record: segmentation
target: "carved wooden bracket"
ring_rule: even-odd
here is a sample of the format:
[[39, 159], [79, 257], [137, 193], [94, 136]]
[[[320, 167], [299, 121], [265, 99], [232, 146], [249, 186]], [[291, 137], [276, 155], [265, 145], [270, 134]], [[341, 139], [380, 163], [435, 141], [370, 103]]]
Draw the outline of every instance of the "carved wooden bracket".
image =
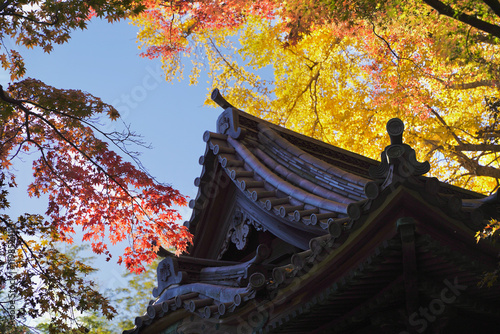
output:
[[238, 250], [244, 250], [247, 245], [247, 237], [253, 227], [257, 232], [265, 229], [252, 217], [245, 211], [238, 207], [236, 207], [234, 212], [232, 220], [225, 240], [221, 250], [217, 259], [221, 259], [223, 255], [227, 250], [231, 242], [235, 245]]
[[237, 250], [242, 250], [246, 247], [247, 243], [247, 237], [250, 231], [250, 227], [243, 219], [243, 213], [238, 210], [234, 215], [230, 232], [231, 232], [231, 240], [236, 246]]

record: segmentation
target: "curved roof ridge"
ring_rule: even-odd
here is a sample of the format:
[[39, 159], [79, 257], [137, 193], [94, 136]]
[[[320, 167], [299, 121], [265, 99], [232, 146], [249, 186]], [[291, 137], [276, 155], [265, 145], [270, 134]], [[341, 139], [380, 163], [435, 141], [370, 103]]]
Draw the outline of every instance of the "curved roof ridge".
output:
[[258, 124], [259, 134], [263, 135], [283, 149], [292, 154], [301, 160], [311, 164], [325, 171], [342, 179], [360, 186], [364, 186], [372, 180], [348, 172], [344, 170], [315, 157], [292, 144], [280, 136], [269, 127], [261, 123]]
[[348, 198], [337, 193], [329, 190], [302, 177], [277, 162], [264, 152], [257, 147], [255, 150], [255, 155], [261, 160], [270, 168], [286, 180], [311, 193], [332, 201], [349, 204], [355, 202], [355, 200]]
[[331, 200], [322, 198], [314, 194], [308, 192], [287, 182], [283, 182], [283, 180], [267, 167], [258, 160], [250, 150], [236, 140], [228, 136], [227, 141], [253, 170], [257, 174], [265, 181], [277, 189], [306, 204], [309, 204], [324, 209], [342, 213], [347, 213], [347, 203], [341, 203]]

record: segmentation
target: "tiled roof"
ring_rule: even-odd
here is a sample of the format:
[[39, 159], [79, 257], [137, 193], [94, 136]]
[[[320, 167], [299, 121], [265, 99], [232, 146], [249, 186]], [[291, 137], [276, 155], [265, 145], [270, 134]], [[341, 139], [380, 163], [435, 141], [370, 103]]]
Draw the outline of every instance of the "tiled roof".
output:
[[[366, 198], [363, 189], [369, 180], [334, 167], [308, 154], [281, 138], [269, 128], [263, 126], [256, 142], [251, 141], [241, 142], [228, 136], [215, 133], [206, 132], [204, 137], [215, 158], [237, 186], [248, 198], [257, 203], [263, 208], [278, 216], [300, 224], [315, 225], [330, 218], [338, 218], [347, 217], [349, 204]], [[204, 203], [194, 200], [189, 204], [192, 208], [203, 207]], [[319, 226], [325, 228], [325, 224]]]
[[[123, 333], [136, 333], [175, 312], [188, 312], [203, 318], [217, 318], [226, 316], [241, 309], [248, 301], [264, 296], [272, 296], [310, 272], [311, 268], [323, 265], [325, 260], [347, 241], [351, 232], [362, 226], [367, 218], [374, 213], [394, 190], [401, 184], [428, 206], [460, 222], [466, 230], [477, 231], [498, 207], [497, 195], [486, 197], [446, 185], [435, 179], [421, 176], [429, 167], [414, 160], [414, 150], [401, 142], [400, 123], [393, 121], [396, 130], [387, 129], [393, 142], [386, 150], [382, 162], [377, 162], [328, 145], [270, 124], [232, 108], [228, 108], [219, 119], [217, 132], [206, 132], [202, 138], [207, 144], [206, 152], [200, 159], [202, 173], [194, 182], [199, 188], [198, 196], [189, 203], [193, 211], [191, 219], [185, 223], [194, 235], [203, 223], [203, 213], [210, 208], [213, 198], [203, 195], [207, 187], [212, 186], [216, 169], [222, 171], [232, 182], [239, 193], [261, 210], [286, 226], [315, 233], [304, 250], [292, 256], [288, 264], [281, 266], [264, 265], [265, 261], [270, 252], [263, 244], [259, 247], [254, 258], [244, 263], [230, 263], [222, 261], [197, 258], [167, 256], [158, 267], [158, 288], [154, 292], [155, 300], [150, 303], [145, 314], [135, 319], [136, 328]], [[290, 326], [308, 326], [298, 323], [311, 320], [306, 317], [297, 322], [291, 320], [310, 309], [319, 307], [321, 318], [321, 304], [328, 300], [328, 305], [336, 304], [340, 309], [344, 303], [356, 303], [357, 286], [380, 281], [397, 280], [392, 269], [401, 267], [401, 246], [396, 239], [383, 241], [356, 267], [338, 279], [307, 304], [292, 309], [282, 317], [262, 327], [261, 331], [291, 332]], [[403, 293], [395, 286], [366, 304], [391, 303], [389, 295]], [[422, 238], [418, 249], [437, 247], [435, 241]], [[446, 250], [437, 264], [452, 263]], [[384, 285], [373, 283], [370, 288], [374, 293]], [[394, 256], [394, 262], [386, 261]], [[345, 325], [351, 320], [346, 318]]]

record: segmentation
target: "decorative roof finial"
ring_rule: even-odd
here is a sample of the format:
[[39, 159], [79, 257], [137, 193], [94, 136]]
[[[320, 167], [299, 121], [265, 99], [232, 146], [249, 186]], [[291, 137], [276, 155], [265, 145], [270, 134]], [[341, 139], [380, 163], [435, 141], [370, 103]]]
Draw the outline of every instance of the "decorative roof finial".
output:
[[398, 118], [393, 118], [387, 122], [386, 128], [391, 140], [391, 145], [397, 145], [402, 144], [402, 135], [404, 131], [404, 123]]
[[391, 140], [391, 145], [387, 146], [381, 155], [381, 162], [379, 166], [370, 168], [369, 172], [371, 177], [375, 179], [384, 179], [382, 190], [388, 186], [398, 181], [402, 182], [412, 176], [419, 176], [427, 173], [430, 169], [430, 164], [426, 161], [422, 163], [417, 161], [415, 152], [408, 144], [403, 144], [402, 137], [404, 130], [404, 124], [399, 118], [394, 118], [388, 121], [386, 128]]
[[215, 88], [212, 92], [211, 95], [211, 99], [221, 107], [224, 109], [230, 108], [234, 108], [222, 95], [219, 90], [220, 89]]

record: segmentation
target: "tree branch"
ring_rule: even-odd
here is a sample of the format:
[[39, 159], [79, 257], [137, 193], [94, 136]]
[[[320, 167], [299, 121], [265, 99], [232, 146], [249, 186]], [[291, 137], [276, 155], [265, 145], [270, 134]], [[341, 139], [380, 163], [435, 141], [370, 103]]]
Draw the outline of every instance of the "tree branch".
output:
[[10, 5], [11, 1], [12, 0], [8, 0], [4, 2], [0, 5], [0, 12], [4, 10], [4, 9]]
[[38, 149], [41, 155], [41, 157], [46, 166], [48, 167], [50, 171], [54, 176], [56, 178], [60, 180], [64, 186], [68, 189], [70, 193], [76, 196], [76, 194], [69, 184], [57, 173], [47, 159], [45, 155], [45, 152], [42, 146], [38, 143], [32, 140], [30, 142], [34, 144]]
[[425, 105], [432, 114], [439, 120], [442, 125], [446, 127], [446, 128], [454, 138], [459, 144], [463, 144], [462, 140], [457, 136], [451, 128], [444, 120], [433, 108], [426, 104], [427, 105]]
[[310, 85], [309, 89], [310, 97], [312, 101], [313, 105], [312, 108], [316, 118], [316, 120], [313, 127], [313, 137], [316, 127], [316, 125], [319, 124], [321, 133], [321, 139], [324, 139], [324, 135], [325, 133], [324, 128], [319, 115], [317, 105], [318, 105], [317, 86], [319, 76], [321, 69], [321, 65], [319, 70], [318, 68], [318, 72], [314, 81], [314, 85]]
[[497, 80], [478, 80], [480, 81], [476, 81], [467, 83], [461, 83], [445, 84], [448, 88], [452, 89], [463, 90], [474, 89], [480, 87], [494, 87], [499, 86], [500, 82]]
[[[124, 125], [127, 129], [127, 132], [105, 132], [101, 130], [96, 126], [90, 122], [85, 119], [57, 110], [45, 107], [35, 102], [26, 100], [14, 100], [23, 103], [27, 103], [32, 105], [40, 109], [47, 111], [52, 112], [59, 115], [63, 117], [67, 117], [82, 123], [88, 126], [103, 136], [112, 143], [123, 153], [134, 161], [138, 167], [150, 177], [155, 180], [157, 180], [152, 176], [151, 176], [147, 170], [142, 164], [138, 157], [136, 152], [132, 152], [123, 147], [125, 146], [124, 142], [132, 143], [146, 148], [151, 148], [140, 140], [132, 137], [141, 138], [131, 131], [129, 127], [124, 123]], [[118, 143], [122, 144], [123, 146], [118, 145]]]
[[[35, 19], [25, 16], [21, 14], [9, 11], [3, 11], [5, 12], [0, 12], [0, 16], [11, 16], [26, 20], [36, 24], [39, 24], [47, 26], [54, 26], [58, 24], [58, 16], [56, 15], [54, 20], [51, 22], [43, 21], [39, 21]], [[6, 8], [2, 8], [1, 10], [5, 9]]]
[[[114, 176], [109, 173], [99, 164], [86, 153], [70, 140], [50, 121], [41, 115], [34, 112], [25, 107], [21, 101], [12, 98], [7, 95], [0, 84], [0, 98], [7, 102], [15, 105], [25, 113], [33, 116], [39, 119], [49, 127], [52, 131], [77, 152], [83, 156], [88, 162], [94, 166], [103, 173], [111, 180], [131, 199], [132, 203], [136, 202], [138, 206], [145, 215], [145, 216], [149, 218], [149, 215], [146, 211], [128, 189], [117, 180]], [[39, 150], [43, 151], [41, 146], [37, 145]], [[50, 170], [55, 173], [53, 169]], [[38, 144], [32, 141], [34, 144]], [[49, 168], [52, 166], [48, 166]]]
[[52, 26], [56, 24], [56, 22], [49, 22], [39, 21], [25, 16], [17, 13], [13, 13], [8, 12], [4, 13], [0, 13], [0, 16], [12, 16], [17, 17], [22, 19], [27, 20], [34, 23], [39, 24], [45, 25]]
[[437, 150], [450, 155], [454, 156], [463, 168], [469, 171], [469, 175], [490, 177], [500, 179], [500, 169], [493, 167], [480, 165], [478, 161], [470, 158], [461, 151], [459, 150], [455, 150], [455, 146], [450, 149], [446, 149], [443, 145], [439, 145], [436, 141], [424, 140], [433, 147], [432, 148], [431, 152]]
[[492, 35], [500, 38], [500, 27], [467, 14], [458, 12], [450, 6], [445, 4], [441, 1], [437, 0], [422, 0], [427, 4], [436, 10], [441, 14], [462, 22], [475, 28], [485, 32]]
[[238, 69], [234, 68], [234, 66], [229, 62], [216, 45], [211, 37], [208, 38], [208, 39], [212, 47], [216, 52], [219, 56], [221, 60], [225, 63], [228, 68], [235, 73], [245, 81], [249, 82], [252, 86], [257, 88], [259, 86], [257, 81], [250, 78], [248, 78]]
[[487, 4], [493, 11], [496, 15], [500, 17], [500, 4], [498, 1], [494, 0], [483, 0], [483, 2]]
[[476, 139], [479, 139], [484, 137], [489, 138], [500, 138], [500, 130], [480, 130], [475, 134], [477, 135]]
[[[13, 224], [11, 223], [6, 219], [0, 216], [0, 218], [4, 223], [5, 224], [12, 228], [17, 239], [18, 240], [23, 244], [28, 251], [30, 253], [31, 257], [42, 274], [46, 276], [47, 278], [52, 277], [46, 271], [43, 267], [38, 260], [37, 256], [33, 253], [33, 251], [26, 241], [23, 238], [16, 230], [17, 229], [13, 228]], [[52, 280], [55, 284], [60, 286], [61, 290], [63, 287], [58, 279], [52, 279]], [[32, 264], [33, 269], [35, 269], [33, 266]]]
[[482, 152], [500, 152], [500, 145], [486, 144], [461, 144], [454, 147], [456, 151]]
[[288, 116], [284, 119], [284, 124], [286, 124], [297, 104], [300, 98], [309, 90], [311, 86], [318, 78], [320, 74], [320, 70], [318, 70], [310, 79], [306, 86], [299, 94], [294, 100], [291, 107], [287, 108], [288, 112], [287, 110]]
[[462, 154], [455, 153], [455, 155], [461, 163], [463, 167], [467, 169], [472, 175], [477, 176], [482, 176], [495, 178], [500, 180], [500, 169], [493, 167], [480, 165], [478, 161], [469, 158]]
[[490, 35], [484, 35], [479, 33], [477, 34], [472, 36], [471, 39], [473, 41], [477, 43], [484, 43], [492, 45], [498, 45], [498, 40], [494, 39], [496, 38]]
[[396, 54], [396, 53], [391, 47], [388, 41], [381, 36], [376, 33], [375, 29], [375, 25], [373, 22], [369, 22], [372, 24], [372, 30], [375, 36], [377, 37], [385, 43], [389, 50], [394, 56], [396, 58], [399, 60], [403, 59], [402, 58]]

